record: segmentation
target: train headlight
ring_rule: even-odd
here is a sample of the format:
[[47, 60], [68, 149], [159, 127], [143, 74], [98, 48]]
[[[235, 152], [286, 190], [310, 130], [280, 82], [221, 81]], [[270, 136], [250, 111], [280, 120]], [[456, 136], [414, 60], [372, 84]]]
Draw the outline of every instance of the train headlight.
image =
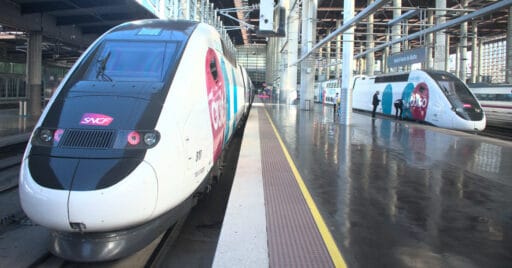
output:
[[39, 133], [39, 138], [42, 142], [47, 143], [51, 142], [53, 138], [53, 132], [51, 130], [47, 129], [42, 129]]
[[158, 139], [158, 137], [156, 133], [153, 132], [149, 132], [144, 134], [144, 142], [147, 146], [151, 147], [157, 143]]
[[133, 131], [129, 133], [127, 137], [127, 140], [129, 144], [134, 146], [139, 144], [140, 140], [140, 135], [137, 131]]
[[42, 128], [38, 128], [35, 133], [33, 137], [32, 142], [34, 145], [47, 146], [57, 146], [59, 143], [61, 139], [64, 134], [65, 130], [63, 129]]
[[147, 149], [157, 146], [155, 145], [159, 142], [160, 136], [159, 132], [155, 130], [120, 130], [117, 135], [115, 143], [113, 147], [115, 149]]

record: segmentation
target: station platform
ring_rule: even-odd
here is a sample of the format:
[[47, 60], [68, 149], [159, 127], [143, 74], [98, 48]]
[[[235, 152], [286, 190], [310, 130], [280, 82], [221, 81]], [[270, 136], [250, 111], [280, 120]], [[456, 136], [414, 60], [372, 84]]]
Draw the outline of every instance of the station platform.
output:
[[214, 260], [213, 267], [473, 267], [512, 267], [512, 169], [512, 142], [382, 117], [372, 119], [369, 114], [353, 113], [349, 125], [340, 124], [333, 116], [332, 107], [315, 104], [312, 111], [298, 110], [297, 106], [254, 103], [245, 130], [237, 168]]
[[32, 131], [38, 119], [30, 116], [20, 116], [17, 109], [0, 109], [0, 148], [8, 145], [20, 143], [28, 141]]

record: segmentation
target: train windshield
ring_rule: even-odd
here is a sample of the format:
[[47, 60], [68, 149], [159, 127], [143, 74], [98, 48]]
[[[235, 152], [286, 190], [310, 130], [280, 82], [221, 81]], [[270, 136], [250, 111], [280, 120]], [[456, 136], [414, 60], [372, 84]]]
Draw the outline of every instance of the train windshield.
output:
[[177, 49], [177, 43], [169, 42], [156, 42], [116, 41], [110, 40], [101, 45], [89, 64], [82, 80], [91, 81], [142, 81], [153, 82], [162, 81], [171, 60], [172, 60]]
[[429, 73], [437, 82], [441, 88], [447, 96], [451, 101], [455, 101], [457, 99], [461, 102], [467, 106], [470, 105], [474, 107], [479, 107], [478, 103], [469, 90], [465, 84], [457, 78], [450, 74]]
[[477, 100], [471, 93], [468, 87], [459, 79], [453, 75], [448, 73], [443, 73], [429, 72], [429, 74], [439, 85], [452, 105], [459, 116], [466, 119], [476, 120], [480, 120], [483, 115], [482, 110]]

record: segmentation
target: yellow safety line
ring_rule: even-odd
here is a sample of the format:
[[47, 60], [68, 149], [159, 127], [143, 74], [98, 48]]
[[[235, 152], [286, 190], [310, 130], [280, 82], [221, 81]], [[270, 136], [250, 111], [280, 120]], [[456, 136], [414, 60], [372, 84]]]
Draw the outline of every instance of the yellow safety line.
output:
[[302, 178], [298, 171], [283, 142], [267, 111], [265, 108], [265, 112], [276, 135], [284, 153], [287, 160], [291, 168], [296, 180], [315, 221], [315, 222], [327, 248], [335, 267], [340, 267], [347, 268], [346, 264], [337, 246], [332, 237], [332, 236], [323, 219]]

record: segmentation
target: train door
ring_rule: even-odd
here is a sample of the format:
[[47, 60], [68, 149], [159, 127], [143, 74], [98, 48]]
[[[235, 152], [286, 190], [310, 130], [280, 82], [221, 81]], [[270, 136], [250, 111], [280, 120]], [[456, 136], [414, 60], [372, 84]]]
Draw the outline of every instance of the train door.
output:
[[444, 121], [443, 110], [443, 102], [438, 94], [434, 94], [436, 95], [431, 95], [430, 100], [431, 109], [430, 114], [430, 121], [435, 125], [439, 125], [441, 124], [439, 123]]

